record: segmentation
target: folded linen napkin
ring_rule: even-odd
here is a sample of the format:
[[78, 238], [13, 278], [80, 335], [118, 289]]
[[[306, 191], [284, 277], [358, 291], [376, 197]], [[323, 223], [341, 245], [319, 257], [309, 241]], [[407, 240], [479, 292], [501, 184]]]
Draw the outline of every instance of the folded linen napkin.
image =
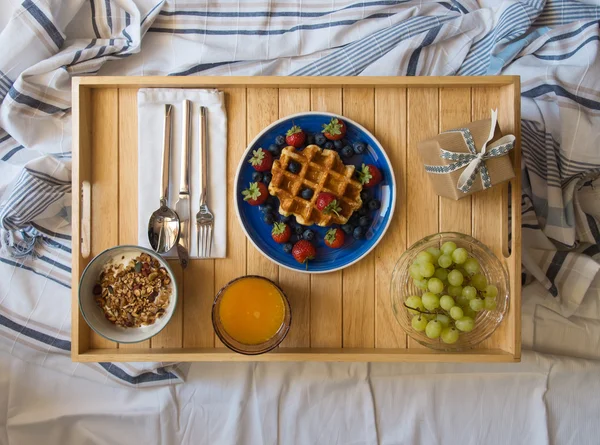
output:
[[[170, 174], [169, 205], [173, 210], [178, 197], [181, 159], [183, 100], [190, 99], [192, 112], [191, 127], [192, 135], [190, 141], [190, 185], [191, 215], [190, 258], [197, 258], [195, 216], [199, 209], [200, 186], [199, 181], [199, 106], [205, 106], [208, 110], [208, 205], [214, 215], [212, 258], [222, 258], [226, 256], [226, 189], [227, 127], [224, 94], [217, 90], [145, 88], [138, 91], [138, 244], [150, 248], [147, 231], [150, 215], [159, 207], [161, 168], [163, 142], [164, 104], [173, 104], [172, 139]], [[175, 247], [164, 256], [177, 258], [177, 252]]]

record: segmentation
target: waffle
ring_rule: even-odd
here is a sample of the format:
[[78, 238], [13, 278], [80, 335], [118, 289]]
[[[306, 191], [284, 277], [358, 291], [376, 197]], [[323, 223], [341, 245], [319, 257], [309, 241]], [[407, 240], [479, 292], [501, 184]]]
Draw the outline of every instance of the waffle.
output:
[[[337, 152], [326, 149], [321, 149], [315, 145], [310, 145], [298, 152], [293, 146], [284, 147], [279, 160], [274, 161], [272, 168], [272, 179], [269, 186], [269, 191], [271, 195], [278, 197], [280, 202], [279, 213], [285, 216], [294, 215], [297, 222], [303, 225], [310, 225], [315, 224], [324, 227], [334, 224], [345, 224], [355, 210], [359, 209], [362, 204], [360, 194], [363, 185], [352, 177], [356, 167], [343, 164]], [[339, 216], [334, 213], [323, 213], [316, 208], [315, 203], [320, 192], [329, 192], [336, 196], [341, 209]], [[296, 174], [292, 173], [288, 170], [288, 165], [291, 160], [298, 162], [301, 166], [300, 172]], [[301, 191], [309, 187], [314, 193], [309, 201], [301, 197]]]

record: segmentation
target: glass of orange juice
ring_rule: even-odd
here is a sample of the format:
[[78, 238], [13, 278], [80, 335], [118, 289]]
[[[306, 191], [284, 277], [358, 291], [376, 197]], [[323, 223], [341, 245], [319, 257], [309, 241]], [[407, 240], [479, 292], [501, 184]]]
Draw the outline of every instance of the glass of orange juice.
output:
[[261, 354], [269, 351], [278, 346], [288, 333], [291, 323], [291, 313], [289, 303], [284, 293], [277, 285], [267, 278], [259, 276], [244, 276], [233, 280], [220, 290], [215, 299], [212, 311], [212, 320], [215, 331], [220, 340], [228, 347], [236, 352], [249, 355]]

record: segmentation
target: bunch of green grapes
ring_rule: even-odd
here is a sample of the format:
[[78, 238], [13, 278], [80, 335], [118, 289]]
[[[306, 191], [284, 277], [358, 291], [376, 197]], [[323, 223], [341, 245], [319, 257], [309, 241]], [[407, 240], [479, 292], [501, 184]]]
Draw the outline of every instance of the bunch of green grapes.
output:
[[425, 292], [420, 296], [409, 296], [405, 301], [404, 305], [412, 316], [411, 325], [417, 332], [425, 332], [427, 337], [432, 339], [439, 338], [446, 344], [453, 344], [458, 340], [461, 332], [469, 332], [474, 329], [477, 312], [484, 310], [495, 310], [497, 303], [498, 288], [492, 284], [488, 284], [486, 277], [481, 273], [479, 261], [468, 254], [467, 249], [459, 248], [452, 240], [442, 244], [441, 248], [431, 247], [419, 253], [414, 263], [410, 266], [409, 271], [415, 285]]

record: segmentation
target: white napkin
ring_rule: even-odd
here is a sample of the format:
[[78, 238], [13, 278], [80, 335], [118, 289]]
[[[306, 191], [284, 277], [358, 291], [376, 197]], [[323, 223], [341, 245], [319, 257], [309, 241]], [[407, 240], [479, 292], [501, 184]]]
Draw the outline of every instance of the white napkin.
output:
[[[173, 209], [178, 198], [181, 160], [183, 99], [192, 101], [190, 179], [191, 219], [190, 258], [197, 258], [195, 215], [198, 211], [200, 190], [199, 179], [199, 106], [205, 106], [208, 110], [208, 177], [208, 205], [214, 215], [213, 241], [211, 258], [222, 258], [226, 257], [226, 194], [227, 124], [223, 93], [217, 90], [145, 88], [138, 91], [138, 244], [150, 248], [147, 231], [149, 217], [159, 206], [162, 151], [163, 147], [164, 104], [171, 104], [174, 108], [170, 173], [169, 206]], [[177, 257], [176, 249], [172, 249], [164, 256]]]

